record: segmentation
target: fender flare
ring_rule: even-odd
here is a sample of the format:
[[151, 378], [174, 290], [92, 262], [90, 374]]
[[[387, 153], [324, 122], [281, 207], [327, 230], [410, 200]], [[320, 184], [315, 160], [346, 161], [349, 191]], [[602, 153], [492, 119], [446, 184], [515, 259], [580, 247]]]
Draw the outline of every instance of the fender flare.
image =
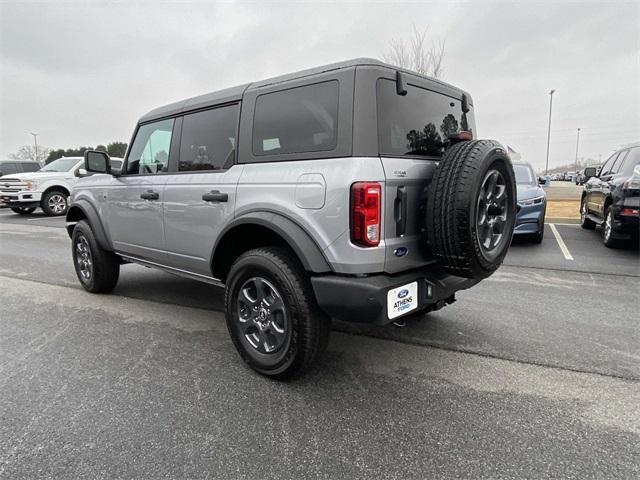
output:
[[261, 226], [271, 230], [283, 238], [292, 249], [300, 260], [306, 270], [317, 273], [331, 272], [332, 270], [321, 249], [307, 232], [293, 221], [286, 217], [276, 213], [270, 212], [258, 211], [245, 214], [236, 218], [227, 225], [221, 232], [214, 246], [210, 259], [210, 263], [213, 267], [213, 262], [220, 243], [225, 237], [227, 233], [237, 226], [245, 224], [253, 224]]
[[98, 214], [94, 206], [86, 200], [80, 199], [72, 203], [66, 216], [68, 234], [71, 238], [73, 231], [72, 225], [78, 222], [74, 219], [72, 217], [75, 210], [81, 210], [89, 223], [99, 245], [104, 249], [108, 251], [114, 251], [109, 237], [106, 232]]

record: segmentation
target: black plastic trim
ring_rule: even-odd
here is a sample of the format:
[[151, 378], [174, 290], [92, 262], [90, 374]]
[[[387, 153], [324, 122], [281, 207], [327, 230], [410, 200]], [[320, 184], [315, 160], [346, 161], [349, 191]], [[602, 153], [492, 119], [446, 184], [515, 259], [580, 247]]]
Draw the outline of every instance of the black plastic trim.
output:
[[378, 325], [387, 324], [395, 320], [387, 318], [387, 293], [390, 289], [395, 288], [417, 281], [418, 285], [418, 308], [408, 313], [408, 315], [425, 310], [438, 308], [451, 299], [455, 292], [461, 290], [469, 288], [479, 282], [479, 280], [463, 278], [449, 274], [439, 269], [423, 269], [403, 274], [395, 275], [376, 275], [365, 277], [342, 276], [336, 275], [316, 276], [312, 277], [311, 281], [319, 307], [334, 319], [358, 323], [368, 323]]
[[322, 251], [309, 234], [293, 221], [281, 215], [272, 212], [256, 211], [238, 217], [228, 224], [218, 237], [211, 254], [210, 261], [213, 271], [215, 257], [218, 246], [228, 233], [235, 227], [242, 225], [253, 224], [268, 228], [283, 238], [294, 251], [304, 266], [305, 270], [317, 273], [324, 273], [333, 271], [323, 254]]

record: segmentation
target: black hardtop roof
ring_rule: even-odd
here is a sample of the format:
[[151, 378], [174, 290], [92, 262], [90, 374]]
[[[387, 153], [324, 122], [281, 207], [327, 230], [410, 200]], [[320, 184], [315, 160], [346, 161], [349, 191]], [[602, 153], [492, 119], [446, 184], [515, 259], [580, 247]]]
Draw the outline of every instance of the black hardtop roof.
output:
[[237, 101], [241, 100], [243, 95], [246, 91], [328, 72], [360, 66], [371, 66], [401, 71], [407, 74], [426, 79], [450, 91], [465, 93], [460, 89], [437, 79], [408, 70], [397, 67], [372, 58], [358, 58], [325, 65], [278, 76], [252, 83], [245, 84], [205, 94], [186, 99], [153, 109], [140, 118], [139, 122], [142, 123], [167, 116], [176, 115], [188, 111], [215, 105]]

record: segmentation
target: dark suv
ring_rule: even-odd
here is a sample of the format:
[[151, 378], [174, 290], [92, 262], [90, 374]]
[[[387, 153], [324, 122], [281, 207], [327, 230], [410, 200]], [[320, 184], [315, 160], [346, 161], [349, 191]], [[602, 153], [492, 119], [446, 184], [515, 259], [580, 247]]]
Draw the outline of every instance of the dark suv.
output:
[[633, 239], [637, 241], [640, 228], [639, 222], [640, 212], [640, 142], [617, 151], [605, 162], [598, 175], [595, 167], [586, 167], [584, 173], [588, 180], [584, 187], [581, 202], [581, 226], [586, 229], [593, 229], [597, 225], [602, 225], [604, 244], [608, 247], [615, 247], [626, 241]]

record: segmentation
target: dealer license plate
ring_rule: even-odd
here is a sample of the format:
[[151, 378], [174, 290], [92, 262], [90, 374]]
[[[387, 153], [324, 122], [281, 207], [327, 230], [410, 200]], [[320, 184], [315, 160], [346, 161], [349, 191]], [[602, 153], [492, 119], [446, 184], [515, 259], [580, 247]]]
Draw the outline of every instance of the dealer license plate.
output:
[[413, 282], [403, 286], [389, 290], [387, 294], [387, 310], [389, 319], [393, 319], [400, 316], [417, 309], [418, 305], [418, 282]]

